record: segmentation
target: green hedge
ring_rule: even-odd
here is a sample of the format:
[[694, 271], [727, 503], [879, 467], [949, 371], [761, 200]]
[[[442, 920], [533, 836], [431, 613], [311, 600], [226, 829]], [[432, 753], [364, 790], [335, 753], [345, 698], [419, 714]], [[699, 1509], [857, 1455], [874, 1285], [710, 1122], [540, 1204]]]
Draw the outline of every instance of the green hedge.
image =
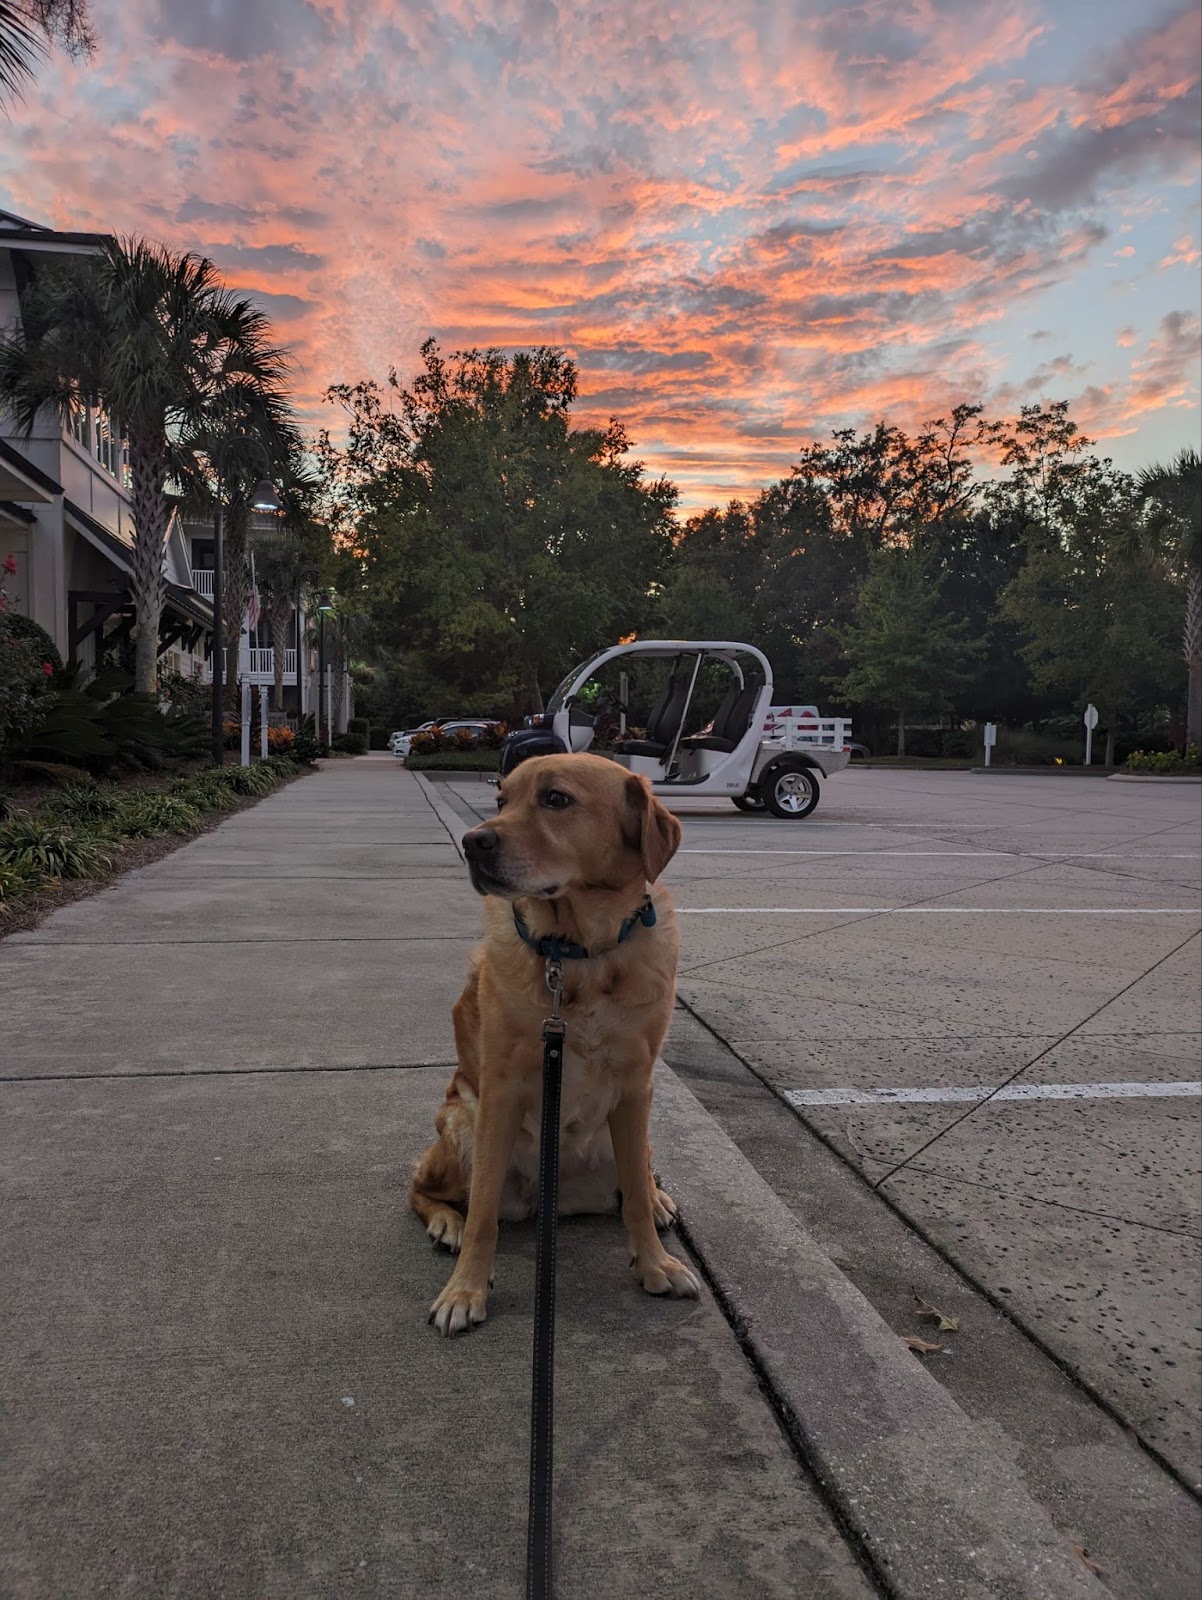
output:
[[405, 760], [405, 766], [410, 770], [448, 770], [494, 772], [499, 770], [500, 752], [494, 749], [481, 748], [473, 751], [452, 751], [434, 752], [422, 755], [410, 754]]
[[1190, 745], [1183, 756], [1174, 751], [1134, 751], [1127, 757], [1126, 770], [1133, 773], [1160, 775], [1202, 775], [1202, 749], [1197, 745]]

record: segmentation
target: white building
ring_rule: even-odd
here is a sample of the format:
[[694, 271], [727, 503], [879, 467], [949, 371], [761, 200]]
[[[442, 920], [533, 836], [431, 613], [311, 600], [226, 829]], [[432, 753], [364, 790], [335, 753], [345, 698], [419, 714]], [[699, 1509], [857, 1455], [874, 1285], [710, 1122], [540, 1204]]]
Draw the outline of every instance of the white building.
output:
[[[103, 411], [91, 407], [76, 414], [65, 427], [52, 412], [44, 411], [27, 437], [10, 417], [0, 415], [0, 561], [12, 554], [18, 571], [6, 585], [15, 608], [45, 627], [64, 657], [89, 666], [128, 635], [135, 622], [131, 591], [133, 527], [123, 443]], [[192, 677], [204, 671], [212, 628], [211, 601], [196, 589], [188, 544], [178, 516], [173, 516], [167, 532], [165, 567], [168, 587], [160, 633], [161, 663]], [[58, 232], [0, 210], [0, 323], [7, 331], [19, 324], [21, 292], [40, 269], [58, 257], [91, 253], [104, 242], [101, 235]]]

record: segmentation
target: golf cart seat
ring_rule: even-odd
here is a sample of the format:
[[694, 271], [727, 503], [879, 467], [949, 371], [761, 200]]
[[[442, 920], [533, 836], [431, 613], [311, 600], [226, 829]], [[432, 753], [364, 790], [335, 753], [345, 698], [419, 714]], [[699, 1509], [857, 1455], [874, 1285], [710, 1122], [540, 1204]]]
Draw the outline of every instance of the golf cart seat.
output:
[[663, 756], [669, 749], [685, 712], [688, 692], [684, 683], [678, 686], [675, 673], [673, 673], [660, 700], [652, 712], [647, 725], [645, 738], [640, 740], [624, 740], [613, 743], [612, 750], [617, 754], [658, 757]]
[[733, 751], [747, 730], [760, 684], [758, 677], [749, 675], [745, 685], [732, 684], [714, 717], [711, 733], [686, 737], [679, 742], [682, 750], [703, 750], [727, 753]]

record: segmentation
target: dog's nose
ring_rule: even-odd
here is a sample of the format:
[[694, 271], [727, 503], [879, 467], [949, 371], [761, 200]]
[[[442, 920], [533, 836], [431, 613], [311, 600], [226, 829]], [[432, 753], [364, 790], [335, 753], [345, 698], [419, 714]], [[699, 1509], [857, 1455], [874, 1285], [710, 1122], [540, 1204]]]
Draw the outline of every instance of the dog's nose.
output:
[[462, 841], [465, 852], [470, 857], [488, 854], [496, 850], [499, 843], [499, 835], [495, 828], [484, 826], [477, 826], [465, 834]]

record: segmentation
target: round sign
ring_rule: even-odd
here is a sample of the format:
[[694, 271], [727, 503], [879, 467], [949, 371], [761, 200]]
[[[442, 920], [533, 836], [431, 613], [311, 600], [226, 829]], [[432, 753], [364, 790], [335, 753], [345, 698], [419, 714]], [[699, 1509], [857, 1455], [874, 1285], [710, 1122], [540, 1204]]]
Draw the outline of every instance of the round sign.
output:
[[1084, 713], [1084, 725], [1091, 731], [1097, 727], [1099, 719], [1099, 714], [1096, 707], [1091, 703], [1087, 707]]

